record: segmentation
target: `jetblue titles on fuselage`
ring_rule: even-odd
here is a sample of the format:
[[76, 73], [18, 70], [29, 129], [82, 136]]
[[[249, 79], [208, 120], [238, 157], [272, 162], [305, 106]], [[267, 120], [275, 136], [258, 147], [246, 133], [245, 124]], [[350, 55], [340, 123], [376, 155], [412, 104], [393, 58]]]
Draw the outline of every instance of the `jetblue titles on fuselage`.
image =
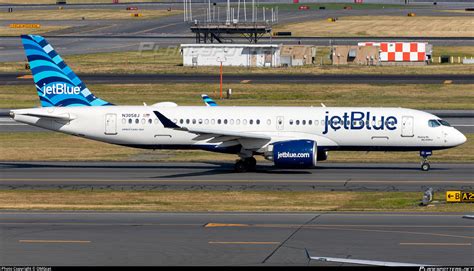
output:
[[329, 111], [326, 111], [324, 129], [323, 134], [327, 134], [330, 130], [336, 131], [340, 129], [349, 130], [360, 130], [364, 129], [371, 130], [385, 130], [383, 129], [391, 130], [395, 130], [397, 127], [398, 121], [395, 116], [371, 116], [371, 112], [362, 112], [358, 111], [346, 112], [341, 116], [336, 115], [332, 116], [329, 115]]

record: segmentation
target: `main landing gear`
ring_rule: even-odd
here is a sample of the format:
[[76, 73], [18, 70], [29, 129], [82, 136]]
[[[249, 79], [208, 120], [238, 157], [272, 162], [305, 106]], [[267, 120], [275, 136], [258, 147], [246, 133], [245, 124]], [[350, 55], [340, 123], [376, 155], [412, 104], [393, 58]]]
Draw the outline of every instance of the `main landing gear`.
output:
[[256, 159], [253, 157], [249, 157], [247, 158], [243, 158], [236, 161], [234, 169], [236, 170], [234, 171], [238, 173], [250, 171], [255, 171], [256, 167]]
[[430, 169], [430, 165], [428, 159], [428, 157], [432, 155], [432, 151], [420, 151], [420, 157], [422, 158], [421, 169], [423, 171], [429, 171]]

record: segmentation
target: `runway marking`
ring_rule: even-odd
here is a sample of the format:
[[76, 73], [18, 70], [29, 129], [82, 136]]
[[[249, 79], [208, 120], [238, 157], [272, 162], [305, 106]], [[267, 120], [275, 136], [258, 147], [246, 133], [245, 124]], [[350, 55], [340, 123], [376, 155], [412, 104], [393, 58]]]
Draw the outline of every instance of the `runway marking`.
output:
[[[456, 235], [436, 233], [419, 232], [407, 231], [388, 230], [368, 229], [352, 228], [338, 227], [334, 227], [331, 225], [309, 225], [301, 227], [305, 229], [318, 230], [329, 230], [352, 231], [372, 232], [389, 233], [397, 233], [417, 235], [425, 235], [443, 237], [449, 237], [467, 239], [474, 239], [474, 237], [468, 236]], [[247, 227], [264, 228], [290, 228], [299, 227], [302, 225], [290, 225], [292, 226], [286, 225], [260, 225], [256, 224], [254, 225], [250, 225]], [[391, 225], [383, 225], [380, 227], [388, 227]], [[469, 225], [465, 227], [470, 227]]]
[[209, 244], [231, 244], [248, 245], [276, 245], [281, 243], [279, 242], [258, 242], [248, 241], [250, 242], [240, 241], [235, 242], [229, 241], [210, 241]]
[[82, 34], [95, 31], [100, 30], [106, 29], [108, 28], [115, 27], [118, 25], [116, 24], [111, 24], [113, 25], [108, 25], [93, 29], [86, 30], [73, 33], [76, 35], [79, 34]]
[[21, 76], [18, 76], [17, 79], [31, 79], [34, 77], [31, 75], [25, 75]]
[[[363, 224], [346, 224], [348, 225], [340, 224], [316, 224], [314, 225], [306, 225], [302, 227], [305, 228], [330, 227], [367, 227], [371, 228], [375, 227], [398, 228], [474, 228], [474, 225], [413, 225], [400, 225], [380, 224], [376, 225], [370, 224], [365, 225]], [[264, 227], [275, 228], [279, 228], [277, 227], [285, 228], [300, 227], [300, 224], [235, 224], [213, 223], [209, 223], [204, 226], [207, 227], [259, 227], [266, 228]]]
[[[317, 224], [313, 225], [310, 225], [302, 226], [306, 228], [319, 227], [323, 226], [324, 227], [365, 227], [372, 228], [376, 227], [395, 228], [474, 228], [474, 226], [468, 225], [470, 226], [464, 225], [395, 225], [385, 224], [373, 225], [353, 224], [349, 224], [345, 225], [341, 224]], [[260, 227], [260, 226], [264, 227], [267, 226], [271, 227], [276, 226], [287, 226], [298, 227], [301, 225], [293, 224], [294, 225], [288, 224], [289, 225], [281, 224], [255, 224], [254, 226]]]
[[232, 224], [216, 223], [208, 223], [203, 227], [207, 228], [216, 227], [247, 227], [251, 225], [247, 224]]
[[91, 243], [91, 241], [83, 240], [19, 240], [19, 243]]
[[317, 229], [315, 228], [322, 229], [333, 230], [354, 231], [370, 232], [391, 233], [411, 234], [414, 235], [425, 235], [432, 236], [445, 237], [449, 237], [467, 239], [474, 239], [474, 237], [469, 236], [455, 235], [446, 234], [434, 233], [419, 232], [403, 231], [383, 230], [369, 229], [339, 228], [333, 228], [321, 226], [322, 227], [313, 227], [310, 229]]
[[472, 246], [472, 243], [400, 243], [400, 245], [411, 245], [428, 246]]
[[[179, 183], [180, 182], [197, 183], [195, 182], [204, 183], [214, 183], [218, 182], [225, 183], [229, 182], [242, 183], [252, 183], [257, 182], [262, 183], [346, 183], [347, 179], [341, 180], [257, 180], [259, 181], [253, 180], [197, 180], [175, 179], [169, 179], [151, 180], [145, 176], [144, 179], [81, 179], [75, 178], [53, 179], [31, 178], [1, 178], [0, 183], [4, 181], [33, 182], [62, 182], [66, 181], [89, 182], [145, 182], [149, 183], [151, 181], [152, 183], [173, 182]], [[446, 180], [411, 181], [397, 180], [351, 180], [348, 184], [361, 183], [399, 183], [403, 184], [410, 183], [446, 183]], [[454, 181], [458, 184], [462, 183], [465, 184], [474, 184], [474, 181], [469, 181], [462, 180], [458, 181]]]
[[[172, 23], [160, 26], [147, 29], [135, 32], [133, 32], [133, 34], [137, 34], [144, 33], [154, 30], [167, 27], [175, 25], [182, 24], [181, 22], [177, 23]], [[191, 36], [190, 38], [192, 38]]]
[[69, 225], [92, 226], [175, 226], [173, 227], [180, 226], [201, 226], [204, 224], [170, 224], [148, 223], [99, 223], [77, 222], [57, 222], [59, 223], [53, 222], [0, 222], [0, 225], [58, 225], [65, 226]]
[[243, 80], [239, 83], [245, 84], [251, 82], [251, 80]]

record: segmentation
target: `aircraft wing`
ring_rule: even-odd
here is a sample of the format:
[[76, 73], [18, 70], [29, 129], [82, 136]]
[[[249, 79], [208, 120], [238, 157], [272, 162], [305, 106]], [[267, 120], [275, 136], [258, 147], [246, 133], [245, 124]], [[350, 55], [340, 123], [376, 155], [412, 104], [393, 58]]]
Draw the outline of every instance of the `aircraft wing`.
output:
[[243, 139], [252, 139], [266, 141], [272, 140], [270, 136], [264, 134], [244, 132], [240, 132], [220, 130], [210, 129], [195, 128], [191, 128], [183, 127], [179, 126], [163, 115], [157, 111], [153, 111], [165, 128], [167, 128], [179, 130], [186, 131], [197, 134], [196, 140], [202, 140], [211, 139], [210, 143], [222, 142]]

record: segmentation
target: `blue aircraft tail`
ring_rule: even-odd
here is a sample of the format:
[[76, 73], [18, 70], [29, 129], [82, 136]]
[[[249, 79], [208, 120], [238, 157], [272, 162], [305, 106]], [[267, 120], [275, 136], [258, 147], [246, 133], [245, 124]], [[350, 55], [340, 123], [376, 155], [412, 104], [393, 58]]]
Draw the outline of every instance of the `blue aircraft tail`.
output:
[[55, 51], [51, 45], [42, 37], [37, 35], [22, 35], [21, 37], [25, 53], [27, 57], [42, 107], [49, 107], [88, 106], [98, 106], [111, 105], [113, 104], [96, 97], [67, 65], [63, 60]]
[[217, 105], [213, 99], [211, 98], [206, 94], [202, 94], [201, 96], [203, 100], [207, 107], [208, 106], [217, 106]]

